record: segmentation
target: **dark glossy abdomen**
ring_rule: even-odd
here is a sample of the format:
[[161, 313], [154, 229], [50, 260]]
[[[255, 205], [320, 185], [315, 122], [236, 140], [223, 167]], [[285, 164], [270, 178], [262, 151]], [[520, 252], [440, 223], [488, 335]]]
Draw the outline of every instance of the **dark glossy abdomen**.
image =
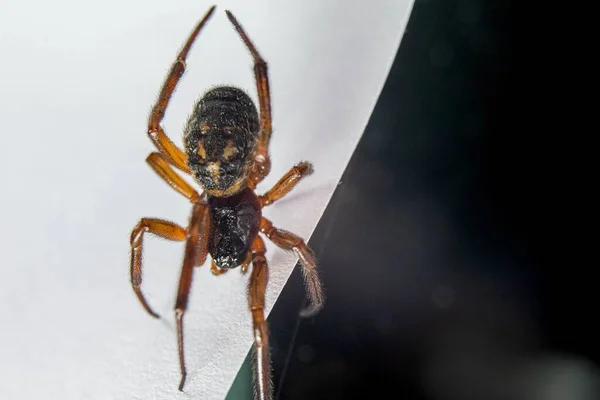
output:
[[185, 152], [188, 158], [188, 164], [196, 181], [206, 190], [209, 195], [222, 197], [233, 195], [245, 187], [245, 182], [252, 164], [259, 131], [259, 119], [257, 110], [253, 102], [245, 92], [237, 88], [224, 86], [214, 88], [208, 91], [196, 105], [193, 112], [188, 121], [184, 135]]
[[211, 212], [211, 232], [208, 245], [210, 255], [218, 266], [225, 269], [237, 267], [244, 261], [252, 243], [258, 234], [261, 216], [261, 208], [257, 197], [253, 191], [247, 188], [232, 197], [209, 197], [208, 202]]

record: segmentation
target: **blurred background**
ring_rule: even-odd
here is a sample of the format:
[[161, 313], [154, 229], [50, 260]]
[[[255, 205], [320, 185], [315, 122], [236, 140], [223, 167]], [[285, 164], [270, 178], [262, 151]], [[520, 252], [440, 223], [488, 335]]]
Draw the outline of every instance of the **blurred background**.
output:
[[[399, 52], [369, 124], [333, 198], [310, 242], [319, 259], [328, 299], [325, 309], [313, 319], [301, 320], [297, 317], [304, 295], [299, 269], [293, 274], [269, 317], [274, 361], [274, 377], [278, 399], [541, 399], [600, 399], [597, 340], [599, 331], [595, 324], [597, 298], [591, 240], [581, 228], [592, 216], [583, 191], [589, 184], [572, 158], [580, 153], [582, 142], [571, 116], [561, 108], [571, 100], [558, 94], [561, 87], [568, 85], [565, 75], [551, 73], [564, 56], [553, 21], [545, 18], [528, 2], [485, 0], [416, 0]], [[250, 370], [246, 363], [228, 397], [244, 398]]]

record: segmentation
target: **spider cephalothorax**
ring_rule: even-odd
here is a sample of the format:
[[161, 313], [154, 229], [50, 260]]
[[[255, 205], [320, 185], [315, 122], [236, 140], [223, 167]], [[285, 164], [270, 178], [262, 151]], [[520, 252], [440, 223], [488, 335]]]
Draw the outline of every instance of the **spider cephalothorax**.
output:
[[[311, 306], [301, 312], [303, 316], [312, 315], [322, 307], [324, 299], [313, 253], [301, 238], [290, 232], [276, 228], [262, 213], [262, 209], [283, 197], [304, 177], [313, 172], [309, 162], [300, 162], [293, 167], [265, 194], [257, 196], [253, 190], [269, 173], [271, 164], [268, 149], [272, 128], [267, 65], [232, 14], [227, 11], [227, 16], [254, 58], [254, 69], [258, 92], [260, 115], [249, 96], [239, 89], [227, 86], [216, 87], [208, 91], [195, 106], [184, 133], [184, 152], [169, 139], [160, 124], [174, 90], [185, 70], [185, 60], [196, 37], [215, 9], [214, 5], [193, 31], [172, 66], [150, 115], [148, 123], [148, 135], [159, 151], [151, 153], [146, 160], [150, 166], [170, 186], [192, 202], [192, 212], [186, 229], [168, 220], [153, 218], [142, 218], [131, 233], [131, 281], [134, 292], [147, 312], [158, 318], [141, 292], [142, 276], [142, 254], [144, 233], [150, 233], [169, 240], [186, 242], [185, 253], [175, 307], [177, 323], [178, 352], [181, 371], [180, 390], [182, 390], [187, 376], [184, 357], [183, 318], [187, 307], [194, 267], [202, 266], [209, 255], [212, 259], [211, 270], [216, 276], [240, 265], [243, 273], [252, 265], [248, 288], [249, 311], [251, 311], [255, 341], [255, 392], [260, 400], [272, 399], [268, 334], [264, 315], [265, 293], [269, 275], [265, 254], [266, 248], [260, 233], [285, 250], [294, 251], [299, 257]], [[175, 172], [174, 167], [192, 176], [205, 193], [200, 194]]]

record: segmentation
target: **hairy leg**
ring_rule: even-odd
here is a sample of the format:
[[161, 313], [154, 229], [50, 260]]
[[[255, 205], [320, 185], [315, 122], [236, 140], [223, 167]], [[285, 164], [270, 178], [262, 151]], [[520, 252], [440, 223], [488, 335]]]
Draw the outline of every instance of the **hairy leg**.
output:
[[170, 100], [177, 84], [185, 71], [186, 65], [186, 58], [194, 42], [200, 31], [213, 13], [215, 7], [213, 5], [198, 24], [190, 35], [171, 68], [163, 84], [158, 98], [151, 111], [148, 122], [148, 135], [156, 147], [169, 162], [180, 170], [189, 174], [191, 172], [187, 164], [187, 158], [184, 152], [175, 145], [168, 137], [162, 128], [161, 123], [164, 117]]
[[151, 309], [141, 291], [142, 275], [142, 262], [143, 240], [145, 233], [150, 233], [168, 240], [177, 241], [184, 241], [186, 237], [186, 230], [178, 225], [166, 220], [151, 218], [142, 218], [133, 230], [130, 239], [131, 251], [130, 270], [132, 287], [135, 293], [145, 310], [156, 319], [160, 316]]
[[252, 246], [252, 269], [248, 289], [248, 295], [250, 310], [252, 314], [253, 328], [253, 332], [255, 341], [254, 346], [254, 358], [255, 363], [254, 372], [255, 387], [257, 394], [259, 400], [272, 400], [271, 364], [268, 334], [268, 327], [264, 315], [266, 286], [268, 282], [268, 267], [265, 256], [266, 249], [262, 239], [258, 235]]
[[294, 251], [299, 257], [308, 299], [310, 303], [309, 307], [301, 311], [301, 316], [308, 317], [316, 314], [324, 306], [325, 298], [321, 281], [317, 270], [315, 257], [312, 251], [300, 237], [290, 232], [275, 228], [271, 222], [263, 216], [261, 220], [260, 230], [274, 243], [278, 246], [286, 250]]

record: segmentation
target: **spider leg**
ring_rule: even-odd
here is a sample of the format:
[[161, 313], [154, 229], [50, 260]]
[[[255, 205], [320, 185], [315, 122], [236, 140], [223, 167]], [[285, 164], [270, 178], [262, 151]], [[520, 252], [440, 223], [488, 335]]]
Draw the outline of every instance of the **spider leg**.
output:
[[282, 198], [290, 192], [299, 182], [303, 177], [310, 175], [313, 171], [312, 164], [304, 160], [293, 167], [283, 176], [280, 179], [271, 189], [261, 196], [258, 197], [262, 207], [267, 206]]
[[242, 263], [240, 267], [240, 271], [242, 275], [246, 274], [249, 266], [252, 261], [252, 254], [253, 253], [249, 252], [246, 258]]
[[184, 352], [183, 319], [187, 306], [192, 279], [194, 267], [204, 264], [208, 253], [207, 240], [210, 225], [208, 208], [205, 203], [195, 203], [187, 233], [187, 238], [184, 258], [176, 302], [175, 310], [177, 325], [178, 351], [181, 374], [181, 378], [178, 390], [182, 391], [184, 386], [187, 374], [185, 366]]
[[249, 182], [252, 189], [269, 174], [271, 166], [268, 148], [272, 132], [271, 102], [270, 95], [267, 64], [261, 56], [239, 22], [237, 20], [230, 11], [226, 11], [227, 16], [250, 52], [254, 60], [254, 71], [259, 101], [260, 115], [260, 128], [257, 151], [255, 159], [255, 164]]
[[183, 179], [172, 169], [167, 161], [161, 153], [153, 152], [145, 159], [150, 166], [168, 185], [181, 194], [193, 203], [200, 201], [200, 195]]
[[250, 309], [252, 316], [254, 340], [255, 340], [254, 353], [254, 378], [257, 395], [257, 399], [262, 400], [272, 400], [271, 364], [268, 334], [268, 327], [264, 315], [266, 286], [268, 282], [268, 267], [265, 255], [266, 250], [264, 242], [260, 236], [257, 236], [251, 248], [252, 260], [252, 270], [248, 287], [248, 296]]
[[310, 303], [309, 307], [301, 311], [300, 316], [307, 317], [314, 315], [323, 307], [325, 299], [321, 281], [319, 277], [314, 254], [302, 239], [296, 235], [290, 232], [275, 228], [269, 220], [262, 216], [260, 226], [260, 230], [276, 245], [286, 250], [292, 250], [298, 255], [302, 269], [304, 281]]
[[145, 310], [156, 319], [160, 316], [152, 310], [145, 299], [141, 291], [142, 275], [142, 261], [143, 239], [145, 233], [150, 233], [169, 240], [176, 241], [184, 241], [186, 237], [186, 230], [183, 228], [171, 222], [165, 220], [150, 218], [142, 218], [132, 231], [130, 240], [131, 248], [130, 270], [132, 287], [135, 293]]
[[177, 84], [185, 71], [186, 65], [186, 58], [194, 42], [200, 31], [210, 17], [216, 6], [212, 6], [195, 28], [190, 35], [172, 66], [163, 84], [158, 98], [151, 111], [148, 122], [148, 135], [156, 147], [170, 163], [182, 171], [189, 174], [191, 172], [187, 164], [187, 158], [184, 152], [175, 145], [168, 137], [160, 124], [163, 119], [170, 100]]

